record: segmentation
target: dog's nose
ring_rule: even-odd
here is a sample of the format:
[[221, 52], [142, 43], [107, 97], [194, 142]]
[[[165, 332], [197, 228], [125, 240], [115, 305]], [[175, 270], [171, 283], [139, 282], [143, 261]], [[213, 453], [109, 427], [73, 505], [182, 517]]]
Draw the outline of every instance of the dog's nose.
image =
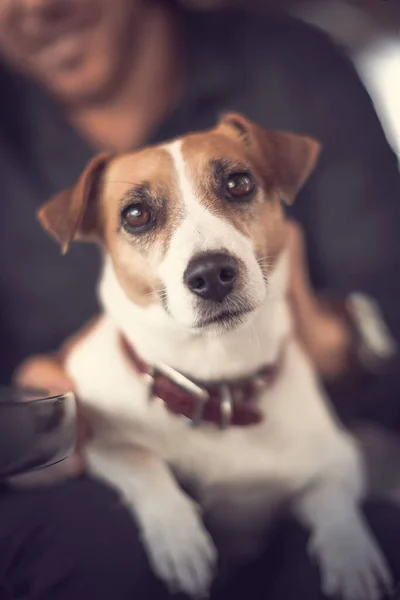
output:
[[238, 276], [238, 265], [237, 260], [233, 257], [223, 253], [206, 253], [193, 258], [189, 263], [184, 274], [184, 281], [187, 287], [190, 291], [203, 299], [222, 302], [233, 289]]

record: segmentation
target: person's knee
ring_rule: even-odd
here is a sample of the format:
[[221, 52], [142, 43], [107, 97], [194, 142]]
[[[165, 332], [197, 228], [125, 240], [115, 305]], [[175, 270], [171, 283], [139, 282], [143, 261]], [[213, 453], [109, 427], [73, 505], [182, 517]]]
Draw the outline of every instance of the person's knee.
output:
[[[1, 517], [1, 528], [9, 529], [8, 546], [5, 550], [8, 555], [7, 586], [16, 594], [35, 594], [35, 598], [56, 600], [74, 598], [130, 598], [136, 589], [135, 598], [141, 597], [140, 589], [147, 598], [163, 595], [163, 589], [153, 577], [132, 516], [124, 507], [117, 495], [111, 490], [97, 482], [84, 478], [46, 490], [10, 493]], [[4, 523], [8, 512], [10, 517], [9, 521]]]
[[364, 512], [368, 522], [376, 538], [392, 569], [396, 582], [400, 581], [400, 554], [399, 550], [400, 528], [400, 507], [393, 503], [378, 501], [367, 501], [364, 506]]
[[143, 548], [140, 542], [137, 528], [133, 516], [125, 507], [116, 493], [99, 482], [87, 479], [74, 480], [53, 492], [53, 497], [44, 520], [44, 525], [46, 529], [58, 543], [65, 553], [70, 553], [90, 568], [92, 561], [97, 569], [115, 567], [129, 561], [130, 555], [137, 565], [143, 567], [147, 565]]

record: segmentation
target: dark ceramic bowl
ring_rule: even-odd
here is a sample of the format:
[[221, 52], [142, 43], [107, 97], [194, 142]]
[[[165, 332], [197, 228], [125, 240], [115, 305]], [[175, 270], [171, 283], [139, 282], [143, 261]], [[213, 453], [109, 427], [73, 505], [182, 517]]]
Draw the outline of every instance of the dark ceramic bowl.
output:
[[8, 387], [0, 387], [0, 479], [48, 467], [68, 458], [74, 451], [77, 435], [77, 417], [75, 395], [71, 392], [55, 396], [49, 396], [45, 391]]

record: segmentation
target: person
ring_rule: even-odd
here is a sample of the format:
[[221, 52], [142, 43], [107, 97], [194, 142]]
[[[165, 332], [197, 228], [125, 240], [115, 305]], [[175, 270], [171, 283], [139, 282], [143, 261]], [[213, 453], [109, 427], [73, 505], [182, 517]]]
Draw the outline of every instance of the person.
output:
[[[400, 215], [400, 179], [394, 154], [388, 145], [370, 99], [349, 61], [322, 33], [290, 18], [259, 17], [238, 9], [193, 13], [168, 0], [0, 0], [0, 50], [1, 62], [0, 161], [3, 217], [0, 222], [0, 382], [8, 382], [19, 364], [17, 381], [46, 387], [69, 385], [55, 354], [62, 343], [98, 310], [94, 289], [101, 262], [93, 247], [78, 244], [62, 259], [57, 248], [41, 230], [34, 216], [40, 204], [54, 193], [74, 182], [88, 159], [98, 150], [125, 151], [212, 126], [222, 111], [236, 110], [265, 127], [309, 134], [324, 145], [320, 163], [291, 212], [305, 232], [310, 279], [317, 292], [333, 290], [343, 299], [358, 289], [373, 297], [394, 340], [400, 337], [399, 290], [395, 280], [400, 267], [400, 241], [396, 231]], [[4, 486], [0, 494], [0, 598], [38, 600], [168, 598], [168, 593], [152, 575], [135, 524], [112, 490], [82, 475], [51, 487], [16, 492]], [[310, 600], [322, 598], [317, 571], [306, 556], [307, 533], [289, 521], [277, 530], [259, 561], [237, 574], [231, 584], [214, 589], [214, 599], [254, 597], [277, 600], [301, 597]], [[320, 356], [347, 355], [353, 345], [348, 322], [316, 302], [303, 272], [294, 277], [294, 301], [307, 343], [320, 371], [339, 381], [344, 361], [319, 361]], [[351, 399], [343, 393], [331, 396], [343, 418], [370, 417], [389, 426], [398, 426], [399, 369], [395, 358], [365, 386], [351, 387]], [[366, 515], [386, 553], [396, 578], [400, 576], [396, 538], [400, 529], [400, 518], [396, 507], [367, 504]], [[305, 335], [311, 322], [314, 335]]]

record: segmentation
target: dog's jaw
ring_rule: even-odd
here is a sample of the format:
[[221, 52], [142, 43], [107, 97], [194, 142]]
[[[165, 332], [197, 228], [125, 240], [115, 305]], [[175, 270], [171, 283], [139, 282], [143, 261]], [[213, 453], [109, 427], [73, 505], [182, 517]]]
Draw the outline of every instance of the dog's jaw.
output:
[[[100, 283], [99, 294], [104, 310], [112, 319], [117, 327], [132, 343], [143, 358], [151, 364], [165, 363], [197, 379], [207, 380], [245, 376], [269, 362], [273, 363], [277, 357], [283, 340], [290, 334], [292, 326], [290, 312], [286, 298], [286, 292], [289, 269], [289, 256], [285, 251], [277, 262], [268, 282], [265, 300], [257, 309], [243, 318], [243, 323], [234, 328], [218, 334], [205, 330], [191, 330], [183, 326], [167, 313], [161, 304], [152, 304], [145, 308], [139, 307], [130, 300], [117, 278], [111, 259], [106, 257], [103, 274]], [[207, 357], [207, 361], [200, 358]]]

